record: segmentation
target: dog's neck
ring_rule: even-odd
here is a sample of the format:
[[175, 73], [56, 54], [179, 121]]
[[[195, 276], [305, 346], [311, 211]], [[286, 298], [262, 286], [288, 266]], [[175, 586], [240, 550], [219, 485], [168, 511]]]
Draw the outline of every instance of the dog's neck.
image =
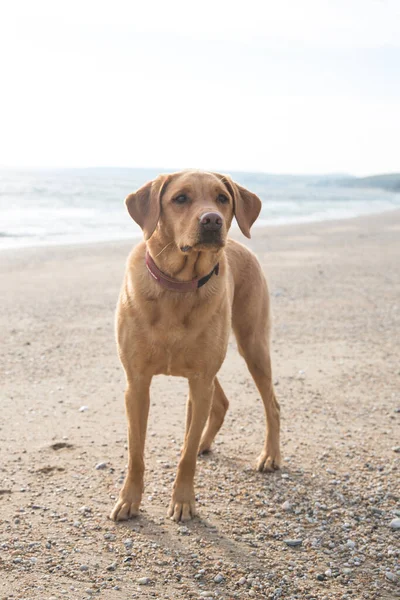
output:
[[182, 252], [174, 243], [163, 242], [162, 240], [152, 238], [147, 243], [147, 248], [153, 260], [161, 271], [168, 276], [180, 281], [189, 281], [196, 278], [203, 277], [210, 273], [211, 271], [220, 260], [223, 250], [219, 249], [214, 251], [201, 251], [191, 250], [186, 253]]

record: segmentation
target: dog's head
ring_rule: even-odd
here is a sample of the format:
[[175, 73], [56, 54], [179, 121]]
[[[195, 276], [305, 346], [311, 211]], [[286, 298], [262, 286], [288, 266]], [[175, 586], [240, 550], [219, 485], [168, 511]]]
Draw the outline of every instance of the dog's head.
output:
[[152, 235], [160, 234], [164, 240], [173, 241], [182, 252], [188, 252], [193, 249], [198, 251], [215, 250], [225, 245], [228, 231], [234, 215], [241, 230], [246, 237], [250, 238], [250, 228], [258, 216], [261, 208], [261, 201], [257, 196], [232, 181], [230, 177], [214, 173], [189, 171], [159, 176], [154, 180], [146, 184], [126, 199], [126, 205], [131, 216], [141, 227], [147, 241]]

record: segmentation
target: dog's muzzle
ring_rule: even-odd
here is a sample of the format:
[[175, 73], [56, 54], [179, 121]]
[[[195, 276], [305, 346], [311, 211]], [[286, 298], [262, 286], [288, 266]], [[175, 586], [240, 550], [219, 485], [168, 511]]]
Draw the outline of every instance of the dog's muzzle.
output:
[[216, 212], [207, 212], [200, 216], [199, 221], [199, 242], [203, 244], [220, 244], [223, 224], [224, 221], [222, 215]]

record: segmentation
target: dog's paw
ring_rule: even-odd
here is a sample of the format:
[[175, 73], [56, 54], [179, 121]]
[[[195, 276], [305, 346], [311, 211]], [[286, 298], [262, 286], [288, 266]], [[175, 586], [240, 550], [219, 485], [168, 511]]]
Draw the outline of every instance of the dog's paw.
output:
[[196, 516], [195, 503], [193, 502], [177, 502], [171, 501], [168, 512], [169, 517], [176, 522], [186, 522], [190, 520]]
[[135, 503], [123, 498], [119, 498], [112, 511], [110, 515], [110, 519], [114, 521], [121, 521], [130, 519], [130, 518], [138, 516], [139, 512], [139, 505], [137, 502]]
[[267, 452], [263, 450], [257, 460], [257, 470], [260, 472], [273, 472], [276, 470], [280, 469], [281, 465], [281, 456], [279, 450], [275, 452]]
[[200, 455], [207, 454], [211, 452], [211, 445], [212, 443], [207, 440], [203, 440], [205, 441], [201, 441], [198, 451], [198, 455]]
[[168, 516], [176, 522], [180, 521], [185, 522], [190, 520], [196, 516], [195, 497], [193, 489], [189, 491], [176, 489], [174, 490], [168, 511]]

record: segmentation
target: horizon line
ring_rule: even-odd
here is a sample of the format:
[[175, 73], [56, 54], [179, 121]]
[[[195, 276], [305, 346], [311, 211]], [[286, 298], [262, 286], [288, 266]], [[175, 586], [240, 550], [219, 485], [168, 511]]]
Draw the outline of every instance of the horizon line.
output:
[[132, 166], [92, 166], [73, 166], [25, 165], [4, 165], [0, 164], [0, 170], [32, 170], [36, 171], [45, 170], [103, 170], [112, 169], [146, 171], [146, 170], [157, 171], [161, 173], [166, 171], [171, 172], [176, 172], [190, 170], [196, 170], [210, 172], [216, 171], [219, 172], [228, 172], [246, 174], [262, 175], [278, 177], [332, 177], [361, 178], [379, 176], [383, 176], [400, 175], [400, 171], [392, 171], [370, 172], [365, 175], [357, 175], [347, 172], [338, 171], [308, 172], [298, 173], [289, 171], [283, 172], [264, 171], [259, 169], [253, 170], [245, 170], [236, 168], [232, 169], [221, 168], [201, 169], [190, 167], [183, 168], [179, 167]]

